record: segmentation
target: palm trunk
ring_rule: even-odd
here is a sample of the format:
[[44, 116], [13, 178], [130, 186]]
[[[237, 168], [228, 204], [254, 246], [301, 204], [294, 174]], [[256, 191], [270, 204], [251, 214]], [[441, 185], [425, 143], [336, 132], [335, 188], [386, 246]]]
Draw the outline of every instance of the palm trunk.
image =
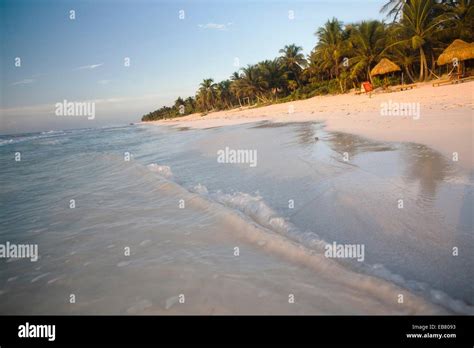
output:
[[293, 73], [295, 77], [295, 79], [298, 85], [298, 87], [302, 87], [301, 86], [300, 80], [296, 71], [293, 71]]
[[432, 73], [433, 75], [433, 71], [435, 71], [436, 67], [436, 62], [433, 52], [431, 52], [431, 56], [432, 60], [431, 68], [429, 76], [431, 77]]
[[412, 75], [408, 66], [405, 66], [405, 70], [407, 74], [407, 75], [413, 84], [414, 80], [414, 79]]
[[341, 92], [342, 93], [344, 93], [344, 87], [342, 82], [344, 82], [339, 78], [338, 80]]
[[420, 72], [419, 79], [420, 81], [424, 81], [426, 76], [427, 65], [426, 56], [424, 51], [422, 47], [420, 47]]

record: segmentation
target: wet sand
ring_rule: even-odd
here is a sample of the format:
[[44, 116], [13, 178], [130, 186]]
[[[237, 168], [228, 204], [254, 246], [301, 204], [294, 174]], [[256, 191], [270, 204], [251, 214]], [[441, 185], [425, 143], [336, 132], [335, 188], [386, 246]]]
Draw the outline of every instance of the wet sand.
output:
[[[389, 93], [378, 93], [371, 96], [350, 94], [331, 96], [322, 96], [300, 101], [271, 105], [266, 107], [214, 112], [204, 116], [194, 114], [177, 119], [149, 122], [145, 124], [176, 125], [182, 127], [206, 128], [267, 120], [278, 122], [311, 121], [325, 121], [329, 130], [340, 131], [365, 136], [375, 140], [405, 142], [412, 142], [427, 145], [452, 159], [453, 152], [458, 152], [458, 163], [465, 168], [474, 168], [473, 120], [474, 114], [474, 81], [462, 84], [434, 87], [430, 83], [420, 84], [413, 90]], [[409, 116], [381, 116], [382, 103], [420, 103], [420, 112], [419, 119]]]

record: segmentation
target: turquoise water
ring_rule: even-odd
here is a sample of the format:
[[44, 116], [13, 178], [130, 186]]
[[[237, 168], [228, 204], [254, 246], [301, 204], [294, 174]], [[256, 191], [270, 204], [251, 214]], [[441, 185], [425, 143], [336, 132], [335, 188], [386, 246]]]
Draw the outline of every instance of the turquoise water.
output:
[[[68, 313], [68, 296], [76, 292], [84, 305], [75, 307], [73, 313], [144, 313], [152, 301], [147, 291], [161, 294], [166, 307], [173, 305], [176, 284], [192, 290], [208, 278], [231, 271], [230, 258], [220, 239], [235, 228], [222, 216], [229, 212], [238, 212], [246, 221], [315, 252], [327, 243], [364, 244], [365, 262], [347, 259], [337, 261], [351, 271], [385, 279], [453, 312], [473, 313], [474, 296], [473, 271], [474, 267], [473, 208], [473, 173], [462, 169], [445, 157], [423, 145], [408, 143], [379, 143], [345, 133], [327, 132], [320, 123], [263, 123], [200, 130], [142, 125], [0, 136], [0, 243], [38, 244], [40, 259], [35, 263], [20, 259], [0, 259], [0, 313]], [[216, 159], [218, 150], [226, 148], [257, 150], [258, 165], [219, 163]], [[256, 277], [270, 266], [256, 244], [253, 253], [242, 259], [239, 270]], [[256, 314], [267, 313], [263, 306], [248, 309]], [[217, 211], [204, 202], [216, 203], [226, 209]], [[289, 282], [282, 269], [278, 283]], [[189, 271], [189, 265], [200, 265], [199, 272]], [[204, 198], [197, 209], [193, 196]], [[403, 199], [403, 210], [397, 207], [398, 199]], [[21, 153], [21, 161], [15, 161], [15, 153]], [[453, 247], [459, 248], [459, 255], [453, 256]], [[130, 248], [130, 256], [123, 254], [126, 247]], [[70, 208], [71, 199], [75, 200], [75, 208]], [[240, 277], [232, 268], [234, 278]]]

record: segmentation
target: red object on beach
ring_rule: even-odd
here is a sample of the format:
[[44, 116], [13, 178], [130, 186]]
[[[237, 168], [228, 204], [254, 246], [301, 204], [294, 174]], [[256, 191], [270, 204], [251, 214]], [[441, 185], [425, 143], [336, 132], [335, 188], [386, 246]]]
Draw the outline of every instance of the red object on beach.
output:
[[366, 81], [362, 83], [362, 85], [366, 93], [371, 92], [373, 89], [373, 87], [371, 83], [367, 81]]

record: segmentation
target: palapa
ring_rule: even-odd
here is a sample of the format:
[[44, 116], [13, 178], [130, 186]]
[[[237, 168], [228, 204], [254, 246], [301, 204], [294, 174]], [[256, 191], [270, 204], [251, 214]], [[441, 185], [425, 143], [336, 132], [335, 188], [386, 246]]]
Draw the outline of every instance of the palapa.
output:
[[474, 58], [474, 43], [468, 43], [460, 39], [456, 39], [448, 46], [438, 58], [437, 63], [439, 65], [444, 65], [453, 62], [456, 58], [458, 61], [462, 61]]
[[399, 66], [390, 60], [386, 58], [383, 58], [371, 71], [371, 76], [379, 75], [383, 75], [392, 72], [399, 71], [401, 70]]

